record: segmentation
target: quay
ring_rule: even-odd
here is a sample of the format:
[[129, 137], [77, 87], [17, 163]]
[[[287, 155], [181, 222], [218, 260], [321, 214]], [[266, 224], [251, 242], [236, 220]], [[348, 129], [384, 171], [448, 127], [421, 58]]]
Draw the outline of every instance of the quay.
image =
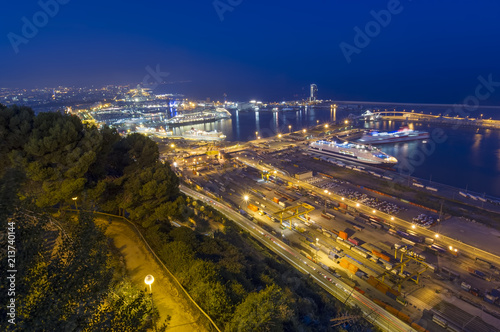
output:
[[478, 128], [483, 128], [500, 130], [500, 120], [487, 119], [479, 118], [471, 118], [467, 117], [463, 118], [446, 116], [441, 114], [436, 115], [403, 111], [374, 111], [361, 115], [361, 118], [367, 121], [375, 121], [390, 120], [438, 124], [443, 125], [460, 127], [462, 126]]

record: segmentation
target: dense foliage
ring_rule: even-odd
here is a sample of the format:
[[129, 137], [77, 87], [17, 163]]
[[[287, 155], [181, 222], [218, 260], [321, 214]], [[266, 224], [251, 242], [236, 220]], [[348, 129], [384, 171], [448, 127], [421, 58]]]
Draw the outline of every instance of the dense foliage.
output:
[[106, 127], [100, 129], [83, 124], [78, 117], [59, 113], [41, 113], [36, 116], [30, 108], [13, 106], [8, 108], [0, 105], [0, 176], [13, 168], [26, 176], [26, 181], [20, 193], [25, 197], [35, 202], [38, 207], [68, 206], [75, 203], [88, 209], [97, 208], [102, 211], [117, 213], [123, 213], [147, 227], [168, 222], [169, 218], [180, 216], [182, 211], [183, 199], [179, 194], [178, 179], [168, 164], [159, 161], [158, 145], [141, 134], [134, 134], [121, 138], [116, 131]]

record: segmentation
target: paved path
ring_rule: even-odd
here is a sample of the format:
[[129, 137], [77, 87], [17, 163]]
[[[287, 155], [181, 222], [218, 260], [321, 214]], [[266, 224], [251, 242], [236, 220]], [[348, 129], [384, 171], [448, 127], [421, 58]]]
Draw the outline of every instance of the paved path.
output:
[[[156, 261], [148, 250], [145, 244], [132, 229], [131, 226], [121, 221], [113, 221], [107, 226], [106, 235], [113, 239], [114, 243], [124, 258], [127, 271], [133, 283], [141, 289], [145, 289], [144, 279], [148, 274], [152, 274], [155, 279], [152, 285], [154, 303], [158, 309], [160, 314], [160, 321], [164, 321], [169, 314], [171, 318], [168, 330], [177, 332], [186, 331], [207, 331], [196, 323], [199, 314], [194, 318], [186, 304], [188, 300], [183, 295], [178, 293], [177, 289], [173, 286], [173, 281], [167, 277], [167, 273]], [[101, 219], [95, 219], [100, 224], [109, 224]]]

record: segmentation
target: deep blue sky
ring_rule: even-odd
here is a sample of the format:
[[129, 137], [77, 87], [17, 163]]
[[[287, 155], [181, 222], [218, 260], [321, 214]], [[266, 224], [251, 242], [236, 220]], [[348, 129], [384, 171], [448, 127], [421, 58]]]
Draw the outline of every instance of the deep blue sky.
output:
[[[145, 68], [160, 65], [161, 70], [171, 72], [166, 81], [190, 81], [171, 85], [171, 90], [197, 97], [221, 97], [224, 92], [232, 99], [247, 100], [253, 98], [268, 100], [304, 96], [310, 83], [319, 84], [319, 97], [340, 100], [365, 100], [452, 103], [459, 102], [474, 92], [478, 75], [493, 74], [493, 80], [500, 81], [500, 2], [496, 0], [401, 0], [402, 12], [392, 15], [390, 24], [382, 29], [359, 54], [353, 54], [351, 63], [347, 63], [339, 46], [342, 41], [354, 45], [355, 25], [363, 29], [373, 18], [369, 12], [385, 9], [390, 1], [348, 1], [342, 0], [276, 1], [244, 0], [232, 10], [224, 13], [224, 21], [220, 20], [211, 0], [180, 1], [72, 0], [59, 8], [59, 12], [15, 53], [7, 36], [10, 31], [22, 37], [23, 15], [30, 20], [41, 8], [35, 0], [4, 2], [0, 27], [0, 87], [22, 87], [130, 83], [140, 83], [147, 73]], [[498, 92], [484, 103], [500, 105], [500, 87]]]

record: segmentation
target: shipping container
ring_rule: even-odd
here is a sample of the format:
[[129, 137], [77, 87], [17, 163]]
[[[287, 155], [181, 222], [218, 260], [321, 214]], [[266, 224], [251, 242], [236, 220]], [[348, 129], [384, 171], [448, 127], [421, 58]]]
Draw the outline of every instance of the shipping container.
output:
[[359, 240], [355, 238], [348, 238], [347, 240], [356, 246], [358, 246], [360, 244], [360, 240]]
[[362, 257], [367, 258], [368, 256], [368, 254], [362, 250], [359, 248], [361, 247], [353, 246], [351, 249], [355, 252], [362, 256]]
[[260, 209], [258, 207], [250, 203], [249, 205], [248, 203], [248, 209], [252, 211], [256, 212]]
[[348, 235], [347, 233], [343, 231], [339, 231], [339, 232], [338, 236], [344, 240], [347, 240], [348, 239]]

